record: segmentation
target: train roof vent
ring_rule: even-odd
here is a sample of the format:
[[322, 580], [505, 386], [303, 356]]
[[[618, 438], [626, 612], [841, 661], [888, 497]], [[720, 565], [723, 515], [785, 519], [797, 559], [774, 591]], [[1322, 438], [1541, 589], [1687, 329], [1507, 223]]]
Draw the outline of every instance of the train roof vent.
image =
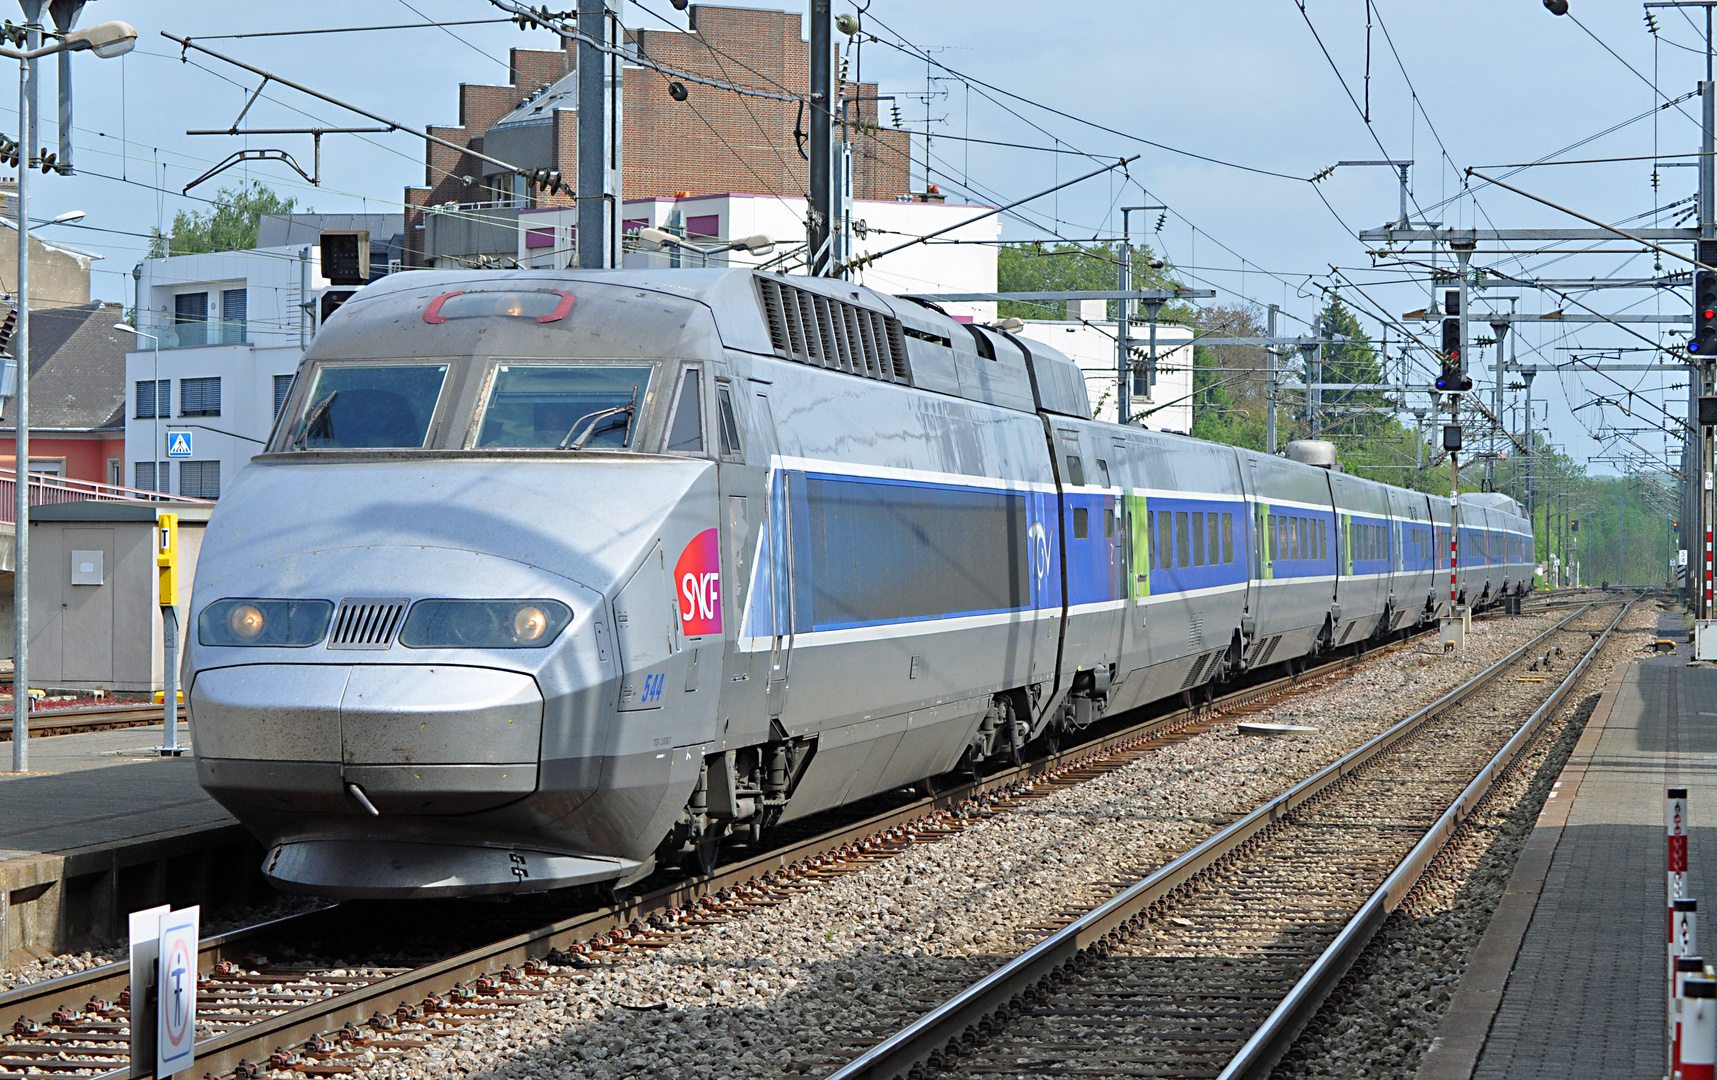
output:
[[348, 598], [341, 601], [327, 647], [331, 649], [388, 649], [403, 620], [409, 601], [403, 598]]
[[757, 278], [772, 344], [778, 357], [882, 381], [913, 385], [901, 322], [893, 316], [805, 289], [764, 275]]

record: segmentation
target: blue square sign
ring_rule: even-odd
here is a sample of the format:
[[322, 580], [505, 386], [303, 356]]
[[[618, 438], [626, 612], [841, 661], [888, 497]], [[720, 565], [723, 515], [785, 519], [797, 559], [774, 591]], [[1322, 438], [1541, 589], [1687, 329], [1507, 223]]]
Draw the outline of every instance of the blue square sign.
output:
[[192, 445], [192, 431], [169, 431], [166, 436], [166, 457], [171, 458], [183, 458], [188, 459], [193, 456]]

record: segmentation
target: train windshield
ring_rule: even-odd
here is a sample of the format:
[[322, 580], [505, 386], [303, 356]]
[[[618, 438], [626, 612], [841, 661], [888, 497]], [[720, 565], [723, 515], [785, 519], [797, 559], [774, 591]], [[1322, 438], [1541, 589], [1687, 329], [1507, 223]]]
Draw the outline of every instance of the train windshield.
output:
[[590, 365], [503, 363], [496, 370], [476, 441], [476, 448], [624, 449], [632, 445], [653, 372], [652, 365]]
[[301, 413], [292, 424], [287, 442], [288, 450], [357, 449], [415, 449], [424, 446], [449, 368], [448, 364], [328, 364], [319, 367]]

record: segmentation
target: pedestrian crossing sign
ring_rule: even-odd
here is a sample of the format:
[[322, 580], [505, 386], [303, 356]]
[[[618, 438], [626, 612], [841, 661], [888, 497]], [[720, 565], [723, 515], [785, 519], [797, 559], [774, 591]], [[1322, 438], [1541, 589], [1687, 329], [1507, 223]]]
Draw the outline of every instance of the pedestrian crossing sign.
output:
[[167, 442], [166, 453], [168, 458], [192, 458], [192, 431], [172, 431], [167, 433]]

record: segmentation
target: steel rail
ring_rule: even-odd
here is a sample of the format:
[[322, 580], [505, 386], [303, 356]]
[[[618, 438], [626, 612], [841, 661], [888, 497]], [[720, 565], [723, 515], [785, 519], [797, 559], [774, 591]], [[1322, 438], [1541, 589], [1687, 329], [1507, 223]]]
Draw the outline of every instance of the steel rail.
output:
[[[98, 706], [85, 708], [41, 709], [32, 710], [30, 731], [31, 737], [67, 733], [80, 730], [160, 725], [163, 719], [163, 706], [156, 704]], [[9, 717], [0, 721], [0, 741], [10, 741], [13, 722]], [[183, 721], [187, 716], [186, 705], [180, 704], [178, 717]]]
[[1573, 690], [1634, 602], [1629, 600], [1591, 645], [1585, 654], [1551, 694], [1482, 769], [1346, 925], [1223, 1070], [1217, 1080], [1252, 1080], [1267, 1077], [1380, 929], [1416, 885], [1426, 869], [1488, 795], [1495, 781], [1512, 765]]
[[[364, 1025], [380, 1003], [421, 998], [432, 992], [446, 992], [454, 982], [472, 979], [586, 940], [665, 909], [693, 905], [700, 896], [754, 880], [758, 876], [953, 807], [969, 799], [1109, 755], [1116, 750], [1174, 735], [1203, 723], [1218, 723], [1227, 711], [1292, 690], [1305, 689], [1408, 646], [1428, 629], [1369, 651], [1351, 646], [1315, 667], [1243, 687], [1198, 706], [1183, 707], [831, 831], [718, 868], [715, 873], [666, 886], [617, 905], [579, 914], [328, 998], [200, 1042], [191, 1068], [218, 1075], [233, 1071], [243, 1060], [263, 1060], [275, 1046], [293, 1045], [348, 1023]], [[113, 999], [130, 983], [127, 964], [115, 963], [0, 993], [0, 1013], [46, 1022], [56, 1006], [96, 996]], [[317, 919], [339, 918], [337, 905], [204, 939], [199, 950], [199, 972], [208, 972], [221, 960], [241, 957], [266, 942], [309, 930]], [[102, 1074], [103, 1080], [152, 1075], [147, 1069], [133, 1075], [128, 1068]]]
[[828, 1080], [895, 1080], [1016, 1001], [1022, 991], [1072, 973], [1093, 946], [1112, 947], [1126, 928], [1138, 926], [1146, 910], [1261, 834], [1272, 825], [1406, 739], [1433, 718], [1464, 702], [1554, 635], [1563, 632], [1594, 605], [1588, 603], [1452, 691], [1226, 827], [937, 1006], [824, 1078]]

